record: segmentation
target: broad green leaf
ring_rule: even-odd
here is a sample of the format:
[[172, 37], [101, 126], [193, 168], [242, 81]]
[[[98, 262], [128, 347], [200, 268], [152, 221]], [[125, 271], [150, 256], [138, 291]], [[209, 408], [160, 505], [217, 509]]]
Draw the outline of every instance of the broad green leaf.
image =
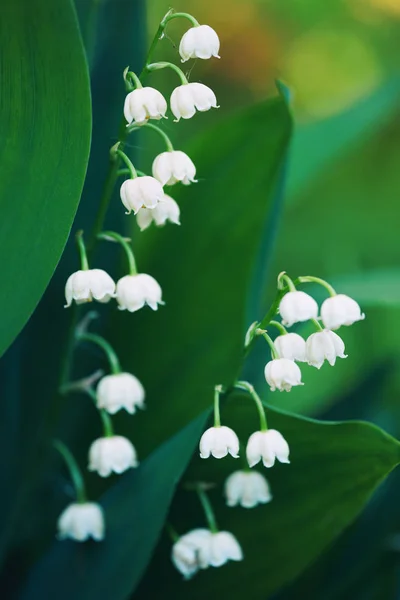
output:
[[0, 295], [0, 312], [8, 317], [2, 320], [0, 332], [0, 355], [8, 347], [26, 322], [46, 288], [64, 248], [79, 201], [88, 160], [91, 126], [90, 94], [86, 62], [74, 12], [70, 0], [33, 0], [28, 2], [17, 0], [4, 4], [0, 26], [0, 35], [3, 42], [0, 60], [1, 79], [0, 132], [2, 142], [0, 152], [0, 268], [2, 275]]
[[176, 487], [191, 457], [195, 445], [200, 436], [208, 416], [208, 412], [199, 417], [180, 432], [157, 449], [135, 470], [123, 475], [101, 499], [105, 513], [107, 528], [106, 538], [103, 542], [81, 544], [70, 541], [56, 542], [32, 571], [27, 584], [21, 596], [21, 600], [35, 600], [39, 598], [57, 598], [61, 600], [125, 600], [138, 583], [146, 567], [164, 524], [167, 512]]
[[[247, 293], [276, 181], [287, 147], [291, 129], [291, 121], [283, 98], [276, 98], [235, 114], [197, 137], [189, 148], [184, 148], [196, 164], [199, 181], [179, 194], [181, 209], [181, 227], [168, 226], [163, 230], [147, 230], [135, 238], [135, 248], [140, 272], [152, 274], [161, 284], [166, 305], [155, 313], [148, 311], [127, 319], [124, 314], [117, 314], [110, 328], [116, 346], [121, 349], [125, 368], [137, 374], [146, 388], [150, 410], [139, 416], [141, 425], [134, 432], [145, 452], [189, 421], [212, 400], [213, 387], [218, 383], [230, 383], [240, 369], [245, 331], [245, 317]], [[176, 186], [170, 193], [176, 196]], [[127, 429], [129, 424], [121, 423]]]
[[[234, 600], [245, 597], [249, 600], [257, 600], [268, 597], [303, 571], [359, 514], [378, 485], [400, 461], [400, 443], [375, 426], [364, 422], [325, 422], [310, 420], [268, 409], [269, 426], [282, 432], [291, 447], [291, 465], [276, 464], [272, 469], [257, 467], [269, 480], [273, 495], [272, 503], [251, 509], [225, 507], [221, 487], [227, 475], [244, 465], [241, 460], [225, 459], [193, 460], [187, 479], [215, 482], [217, 486], [210, 494], [220, 528], [234, 533], [242, 545], [245, 557], [244, 562], [231, 564], [196, 575], [191, 581], [185, 582], [168, 567], [161, 567], [168, 559], [168, 545], [162, 545], [140, 589], [137, 599], [162, 596], [178, 599], [201, 599], [211, 591], [215, 597], [228, 597]], [[233, 427], [245, 444], [249, 434], [258, 428], [257, 412], [251, 400], [242, 396], [234, 396], [223, 412], [223, 423]], [[199, 503], [183, 490], [174, 502], [170, 518], [173, 525], [182, 533], [192, 528], [204, 526], [204, 516], [195, 507]], [[163, 578], [153, 576], [162, 569]], [[244, 444], [240, 453], [244, 454]]]

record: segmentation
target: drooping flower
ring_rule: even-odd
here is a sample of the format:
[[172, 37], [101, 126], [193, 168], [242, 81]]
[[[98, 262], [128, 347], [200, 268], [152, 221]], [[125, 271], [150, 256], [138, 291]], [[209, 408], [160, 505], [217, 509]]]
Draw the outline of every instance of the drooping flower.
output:
[[97, 405], [98, 409], [105, 409], [109, 414], [114, 414], [121, 409], [125, 409], [129, 414], [134, 414], [137, 407], [142, 408], [144, 407], [145, 392], [143, 386], [136, 377], [129, 373], [119, 373], [105, 376], [99, 381], [96, 391]]
[[268, 362], [265, 367], [265, 377], [267, 382], [270, 387], [271, 391], [275, 391], [277, 389], [280, 391], [290, 391], [293, 386], [303, 385], [301, 378], [301, 371], [297, 364], [292, 360], [285, 358], [278, 358]]
[[111, 298], [115, 297], [115, 283], [111, 277], [103, 270], [99, 269], [92, 269], [88, 270], [80, 270], [74, 273], [68, 278], [65, 288], [66, 307], [70, 307], [73, 301], [79, 304], [89, 302], [95, 300], [106, 304]]
[[286, 441], [283, 437], [280, 432], [270, 429], [266, 431], [258, 431], [252, 434], [249, 439], [247, 444], [246, 451], [247, 460], [250, 467], [253, 467], [262, 460], [265, 467], [269, 468], [273, 466], [276, 458], [280, 463], [289, 463], [289, 447]]
[[318, 304], [311, 296], [302, 291], [291, 291], [286, 293], [280, 302], [279, 309], [283, 324], [289, 327], [295, 324], [293, 323], [306, 321], [312, 319], [317, 319], [318, 315]]
[[161, 288], [155, 279], [149, 275], [145, 274], [138, 274], [134, 275], [128, 275], [123, 277], [117, 282], [116, 291], [116, 297], [120, 310], [127, 310], [130, 312], [134, 312], [142, 308], [147, 304], [152, 310], [157, 310], [158, 306], [164, 304], [162, 300], [162, 292]]
[[124, 115], [128, 124], [143, 125], [150, 119], [159, 120], [165, 116], [167, 109], [167, 102], [161, 93], [157, 90], [151, 87], [145, 87], [141, 88], [138, 88], [130, 92], [126, 97], [124, 105]]
[[132, 179], [128, 179], [123, 182], [120, 189], [120, 197], [123, 204], [127, 210], [127, 214], [129, 214], [133, 211], [136, 215], [142, 207], [146, 208], [153, 209], [159, 204], [157, 203], [164, 201], [165, 195], [162, 186], [158, 180], [150, 176], [143, 176]]
[[245, 508], [252, 508], [260, 504], [264, 504], [270, 502], [272, 498], [268, 482], [262, 474], [256, 471], [235, 471], [225, 480], [224, 490], [227, 506], [231, 507], [239, 505]]
[[211, 531], [207, 529], [200, 529], [200, 528], [191, 531], [179, 538], [173, 545], [171, 557], [173, 563], [177, 570], [180, 571], [186, 580], [191, 578], [195, 574], [197, 573], [200, 567], [198, 554], [199, 548], [204, 546], [211, 535]]
[[335, 333], [329, 330], [324, 330], [310, 335], [306, 343], [306, 352], [308, 364], [313, 366], [319, 369], [326, 359], [332, 367], [335, 363], [337, 357], [342, 358], [346, 358], [345, 351], [345, 346], [343, 340]]
[[192, 118], [197, 111], [202, 112], [208, 111], [212, 108], [218, 108], [215, 94], [210, 88], [200, 83], [187, 83], [189, 84], [184, 84], [174, 89], [170, 98], [171, 109], [178, 122], [181, 118], [188, 119]]
[[102, 477], [107, 477], [113, 472], [120, 474], [130, 468], [137, 467], [138, 463], [136, 452], [131, 442], [126, 437], [115, 435], [114, 436], [99, 438], [92, 443], [89, 450], [89, 461], [88, 470], [95, 471]]
[[321, 307], [321, 315], [324, 326], [328, 329], [334, 330], [344, 325], [349, 326], [358, 321], [365, 319], [365, 314], [361, 313], [361, 308], [355, 300], [344, 294], [339, 294], [328, 298], [324, 301]]
[[58, 531], [58, 539], [64, 539], [69, 538], [81, 542], [85, 541], [92, 537], [96, 541], [100, 541], [104, 539], [105, 529], [105, 525], [103, 511], [100, 504], [89, 502], [83, 503], [73, 503], [67, 506], [58, 519], [57, 525]]
[[304, 339], [299, 335], [295, 333], [287, 333], [279, 336], [274, 340], [274, 344], [280, 358], [285, 358], [293, 361], [306, 362], [306, 343]]
[[144, 208], [140, 209], [136, 216], [137, 223], [141, 231], [142, 231], [149, 227], [153, 221], [156, 226], [160, 227], [165, 225], [167, 221], [180, 226], [180, 210], [178, 204], [168, 195], [164, 194], [164, 200], [158, 204], [154, 209], [148, 209]]
[[178, 182], [182, 182], [185, 185], [195, 182], [196, 168], [194, 164], [188, 155], [181, 151], [168, 151], [160, 154], [153, 160], [152, 170], [153, 176], [163, 185], [172, 185]]
[[184, 34], [180, 42], [179, 51], [182, 61], [185, 62], [191, 58], [210, 59], [212, 56], [220, 58], [218, 54], [220, 46], [220, 42], [217, 34], [209, 25], [200, 25], [191, 28]]
[[238, 458], [239, 454], [239, 440], [235, 432], [231, 428], [224, 426], [218, 426], [216, 427], [211, 427], [204, 432], [200, 440], [200, 457], [204, 459], [209, 458], [211, 454], [214, 457], [219, 459], [225, 457], [228, 453], [235, 458]]

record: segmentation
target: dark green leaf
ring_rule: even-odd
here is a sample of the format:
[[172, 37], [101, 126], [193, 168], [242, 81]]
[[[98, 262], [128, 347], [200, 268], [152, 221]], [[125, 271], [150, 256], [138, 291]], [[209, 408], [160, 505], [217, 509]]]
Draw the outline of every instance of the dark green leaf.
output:
[[79, 201], [88, 159], [91, 127], [90, 93], [85, 59], [74, 11], [69, 0], [33, 0], [28, 2], [17, 0], [3, 5], [0, 27], [2, 46], [0, 65], [2, 86], [0, 112], [1, 133], [0, 166], [0, 209], [2, 216], [0, 228], [0, 268], [2, 275], [0, 295], [0, 311], [8, 317], [2, 320], [0, 339], [0, 355], [8, 347], [24, 325], [45, 290], [63, 250]]

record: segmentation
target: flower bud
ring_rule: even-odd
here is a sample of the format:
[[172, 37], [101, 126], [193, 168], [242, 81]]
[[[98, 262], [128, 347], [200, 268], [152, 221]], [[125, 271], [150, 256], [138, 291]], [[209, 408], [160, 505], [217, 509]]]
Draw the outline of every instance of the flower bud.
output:
[[200, 441], [200, 457], [204, 459], [209, 458], [211, 455], [218, 459], [225, 457], [228, 453], [235, 458], [238, 458], [239, 454], [239, 441], [235, 432], [227, 426], [218, 426], [207, 429], [203, 434]]
[[138, 462], [136, 452], [131, 442], [126, 437], [114, 435], [114, 436], [99, 438], [92, 443], [89, 450], [89, 463], [88, 467], [89, 471], [96, 471], [102, 477], [107, 477], [113, 472], [120, 474], [130, 468], [138, 466]]
[[321, 307], [321, 315], [324, 326], [328, 329], [333, 330], [337, 329], [343, 325], [349, 326], [358, 321], [365, 319], [365, 314], [361, 313], [361, 309], [357, 302], [348, 296], [343, 294], [339, 294], [332, 297], [327, 298], [323, 303]]
[[304, 385], [301, 381], [301, 372], [299, 367], [294, 361], [284, 358], [279, 358], [268, 362], [265, 368], [265, 377], [267, 382], [270, 387], [271, 391], [275, 391], [277, 389], [280, 391], [290, 391], [293, 386]]
[[160, 154], [153, 160], [152, 170], [153, 176], [163, 185], [172, 185], [180, 181], [185, 185], [195, 182], [196, 168], [194, 164], [187, 154], [181, 151], [168, 151]]
[[200, 25], [189, 29], [183, 36], [180, 43], [179, 52], [183, 63], [192, 58], [208, 59], [213, 56], [219, 58], [220, 58], [218, 54], [220, 46], [220, 42], [217, 34], [209, 25]]
[[286, 441], [278, 431], [271, 429], [265, 431], [258, 431], [252, 434], [249, 439], [247, 444], [246, 451], [247, 460], [250, 467], [253, 467], [262, 460], [265, 467], [269, 468], [273, 466], [276, 458], [280, 463], [289, 463], [289, 447]]
[[295, 324], [293, 323], [306, 321], [312, 319], [317, 319], [318, 315], [318, 304], [311, 296], [302, 291], [292, 291], [285, 294], [280, 303], [279, 308], [280, 315], [281, 315], [283, 324], [289, 327]]
[[140, 209], [136, 216], [137, 223], [141, 231], [142, 231], [149, 227], [153, 221], [156, 226], [160, 227], [165, 225], [167, 221], [180, 226], [180, 210], [178, 204], [168, 195], [164, 194], [164, 199], [154, 209], [148, 209], [144, 208]]
[[72, 503], [63, 511], [59, 518], [57, 523], [58, 533], [58, 539], [64, 539], [68, 538], [82, 542], [92, 538], [97, 541], [103, 540], [105, 528], [104, 517], [102, 509], [100, 505], [96, 503], [84, 502], [86, 503]]
[[252, 508], [260, 504], [264, 504], [270, 502], [272, 498], [268, 482], [262, 474], [255, 471], [235, 471], [226, 479], [224, 489], [227, 506], [231, 507], [239, 505], [245, 508]]
[[274, 344], [280, 358], [284, 358], [289, 359], [293, 361], [306, 362], [306, 343], [304, 339], [299, 335], [295, 333], [290, 333], [278, 336], [274, 341]]
[[134, 414], [137, 407], [142, 408], [144, 407], [145, 390], [139, 380], [130, 373], [119, 373], [105, 376], [98, 382], [96, 393], [98, 409], [105, 409], [108, 413], [113, 414], [124, 408], [129, 414]]
[[103, 270], [99, 269], [91, 269], [89, 270], [80, 270], [72, 274], [67, 280], [65, 288], [66, 307], [71, 306], [73, 300], [78, 304], [91, 302], [93, 299], [102, 303], [107, 303], [111, 298], [115, 297], [115, 283], [111, 277]]
[[121, 200], [129, 215], [132, 210], [136, 215], [142, 207], [152, 209], [156, 207], [158, 203], [163, 201], [165, 195], [162, 187], [159, 181], [150, 176], [144, 176], [133, 179], [128, 179], [124, 181], [120, 189], [120, 194]]
[[116, 297], [120, 310], [127, 310], [130, 312], [134, 312], [142, 308], [147, 304], [152, 310], [157, 310], [158, 305], [163, 305], [161, 288], [155, 279], [149, 275], [145, 274], [138, 274], [134, 275], [128, 275], [123, 277], [117, 282], [116, 291]]
[[200, 83], [188, 83], [175, 88], [170, 98], [171, 109], [178, 122], [181, 118], [188, 119], [192, 118], [197, 110], [203, 112], [210, 110], [212, 108], [218, 108], [215, 94], [210, 88]]
[[344, 354], [345, 348], [343, 340], [338, 335], [331, 331], [325, 330], [310, 335], [306, 343], [306, 352], [308, 364], [319, 369], [325, 360], [327, 360], [331, 366], [335, 366], [336, 358], [345, 358], [348, 356]]
[[161, 93], [156, 89], [149, 87], [144, 87], [142, 88], [138, 88], [130, 92], [126, 97], [124, 105], [124, 115], [128, 124], [143, 125], [150, 119], [154, 119], [159, 120], [164, 117], [167, 110], [167, 102]]

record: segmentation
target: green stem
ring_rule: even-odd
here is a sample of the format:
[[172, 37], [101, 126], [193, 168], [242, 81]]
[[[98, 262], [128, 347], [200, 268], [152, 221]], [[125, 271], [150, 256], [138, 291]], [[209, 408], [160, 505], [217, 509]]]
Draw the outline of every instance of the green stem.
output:
[[188, 13], [181, 12], [177, 12], [164, 17], [163, 22], [165, 22], [165, 26], [170, 20], [177, 18], [185, 18], [189, 20], [192, 24], [195, 27], [199, 26], [199, 22], [191, 15]]
[[77, 501], [80, 503], [85, 503], [87, 499], [84, 481], [80, 470], [74, 457], [70, 451], [65, 444], [58, 440], [54, 440], [53, 443], [54, 448], [60, 453], [63, 458], [68, 469], [75, 489]]
[[115, 152], [115, 155], [119, 156], [125, 163], [128, 169], [130, 174], [130, 178], [133, 179], [137, 178], [138, 176], [137, 172], [133, 164], [129, 158], [123, 151], [118, 148]]
[[256, 405], [259, 414], [260, 424], [260, 431], [267, 431], [268, 429], [266, 414], [264, 406], [259, 396], [252, 385], [245, 381], [237, 381], [234, 386], [236, 389], [240, 389], [246, 391], [250, 394]]
[[81, 269], [85, 271], [89, 270], [89, 266], [87, 254], [85, 244], [83, 238], [83, 230], [80, 230], [76, 233], [76, 237], [75, 237], [78, 249], [80, 256], [81, 265]]
[[315, 326], [318, 332], [319, 331], [324, 331], [323, 327], [320, 324], [316, 319], [311, 319], [312, 322]]
[[123, 236], [118, 233], [111, 231], [105, 231], [97, 235], [98, 239], [109, 241], [111, 240], [115, 241], [121, 245], [125, 252], [128, 260], [129, 270], [130, 275], [137, 275], [137, 267], [132, 248], [128, 242]]
[[110, 415], [108, 414], [106, 410], [102, 409], [99, 410], [99, 411], [103, 426], [104, 436], [105, 437], [113, 437], [114, 435], [114, 431]]
[[138, 76], [132, 71], [128, 71], [124, 72], [124, 78], [126, 82], [130, 82], [129, 81], [130, 78], [133, 82], [136, 89], [140, 89], [143, 87], [141, 82]]
[[161, 62], [153, 63], [147, 66], [147, 71], [150, 72], [166, 68], [170, 68], [171, 69], [177, 73], [180, 79], [182, 84], [185, 85], [189, 83], [188, 80], [182, 70], [176, 65], [172, 63], [163, 61], [164, 62]]
[[154, 124], [148, 122], [143, 125], [139, 126], [133, 125], [128, 127], [128, 133], [129, 133], [147, 128], [151, 129], [155, 131], [162, 137], [165, 142], [168, 151], [174, 151], [174, 148], [171, 141], [169, 137], [161, 128]]
[[267, 342], [271, 350], [271, 354], [273, 359], [278, 359], [279, 357], [278, 353], [273, 342], [273, 341], [267, 333], [267, 332], [261, 329], [256, 330], [256, 335], [264, 337], [264, 338]]
[[209, 528], [212, 533], [216, 533], [219, 531], [216, 520], [215, 515], [208, 497], [205, 491], [199, 486], [197, 485], [196, 490], [204, 511]]
[[172, 542], [175, 543], [180, 539], [180, 537], [175, 528], [168, 522], [165, 523], [165, 528]]
[[316, 283], [322, 286], [327, 290], [331, 297], [337, 295], [335, 290], [329, 283], [322, 279], [317, 277], [309, 276], [300, 276], [297, 280], [301, 283]]
[[278, 279], [278, 289], [282, 289], [285, 283], [289, 289], [290, 292], [296, 291], [296, 288], [294, 283], [290, 277], [285, 273], [284, 272], [279, 274]]
[[278, 312], [280, 302], [283, 297], [285, 293], [283, 290], [278, 290], [269, 310], [268, 311], [260, 323], [259, 327], [262, 329], [266, 329], [267, 327]]
[[216, 385], [214, 391], [214, 427], [221, 427], [220, 408], [219, 400], [220, 398], [220, 394], [222, 393], [223, 389], [221, 385]]
[[283, 335], [287, 334], [287, 331], [283, 325], [277, 321], [271, 320], [269, 324], [270, 325], [274, 327]]
[[78, 336], [78, 340], [81, 341], [91, 342], [102, 348], [106, 355], [110, 366], [110, 368], [113, 374], [117, 374], [121, 372], [120, 364], [117, 355], [112, 347], [105, 339], [98, 335], [89, 333], [84, 333]]

